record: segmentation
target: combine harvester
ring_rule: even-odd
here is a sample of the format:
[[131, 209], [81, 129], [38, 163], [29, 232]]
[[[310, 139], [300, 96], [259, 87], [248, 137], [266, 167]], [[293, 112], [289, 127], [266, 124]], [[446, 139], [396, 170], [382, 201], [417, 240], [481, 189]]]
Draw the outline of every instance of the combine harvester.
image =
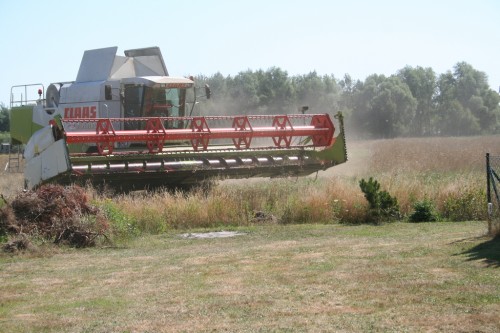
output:
[[[72, 82], [51, 83], [45, 91], [43, 85], [37, 86], [39, 96], [34, 105], [27, 103], [15, 103], [13, 96], [16, 89], [26, 89], [37, 85], [14, 86], [11, 91], [11, 135], [13, 144], [25, 144], [25, 187], [31, 189], [45, 183], [105, 185], [120, 191], [151, 189], [162, 187], [190, 187], [213, 177], [232, 178], [295, 176], [307, 175], [347, 161], [342, 115], [338, 114], [340, 133], [334, 138], [335, 127], [328, 114], [252, 115], [224, 116], [200, 116], [193, 113], [198, 91], [192, 79], [169, 76], [159, 48], [155, 47], [125, 51], [125, 56], [116, 55], [117, 47], [85, 51], [76, 80]], [[203, 94], [210, 99], [210, 89], [206, 85]]]

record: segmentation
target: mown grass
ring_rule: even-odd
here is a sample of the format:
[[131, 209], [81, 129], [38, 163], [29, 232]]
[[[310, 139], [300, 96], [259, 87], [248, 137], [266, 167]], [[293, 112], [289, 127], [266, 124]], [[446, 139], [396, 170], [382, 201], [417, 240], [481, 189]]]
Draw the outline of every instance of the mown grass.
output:
[[4, 332], [230, 332], [316, 332], [331, 331], [354, 332], [417, 332], [428, 331], [451, 332], [499, 332], [500, 297], [498, 241], [484, 241], [485, 222], [465, 222], [461, 223], [396, 223], [379, 226], [311, 225], [270, 225], [237, 228], [245, 235], [222, 239], [184, 239], [174, 232], [136, 238], [123, 248], [91, 249], [82, 250], [60, 249], [50, 255], [33, 253], [14, 257], [0, 254], [0, 326]]

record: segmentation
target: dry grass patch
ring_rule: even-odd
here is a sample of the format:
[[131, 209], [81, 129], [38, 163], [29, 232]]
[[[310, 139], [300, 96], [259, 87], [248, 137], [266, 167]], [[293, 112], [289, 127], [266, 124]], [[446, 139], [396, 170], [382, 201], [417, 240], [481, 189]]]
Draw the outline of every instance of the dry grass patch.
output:
[[370, 160], [370, 169], [374, 172], [378, 173], [399, 171], [400, 172], [434, 173], [449, 172], [469, 172], [484, 171], [486, 153], [499, 154], [500, 136], [483, 136], [477, 137], [411, 138], [402, 138], [386, 140], [380, 140], [372, 141], [372, 154]]

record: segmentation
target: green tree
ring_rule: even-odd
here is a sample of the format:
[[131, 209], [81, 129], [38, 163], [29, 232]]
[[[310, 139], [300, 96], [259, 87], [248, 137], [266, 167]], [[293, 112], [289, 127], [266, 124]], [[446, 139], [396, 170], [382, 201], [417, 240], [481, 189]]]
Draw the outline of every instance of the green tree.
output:
[[431, 125], [431, 120], [435, 112], [434, 102], [437, 86], [436, 75], [432, 68], [425, 68], [418, 66], [415, 68], [408, 66], [400, 70], [397, 74], [408, 86], [413, 96], [417, 102], [415, 117], [412, 122], [412, 127], [409, 133], [417, 136], [430, 135], [432, 130]]
[[439, 134], [448, 135], [471, 135], [496, 133], [499, 129], [497, 123], [500, 118], [500, 96], [489, 88], [486, 74], [474, 69], [469, 63], [461, 62], [455, 65], [453, 72], [449, 71], [440, 76], [437, 83], [439, 93], [436, 99], [437, 103], [438, 113], [435, 122], [435, 126]]
[[211, 98], [203, 101], [196, 106], [197, 112], [202, 115], [226, 115], [237, 114], [239, 110], [236, 109], [236, 107], [229, 96], [228, 87], [232, 79], [229, 77], [225, 77], [219, 72], [209, 77], [201, 76], [197, 76], [196, 80], [197, 86], [203, 87], [206, 83], [211, 88]]
[[0, 132], [9, 132], [10, 130], [10, 122], [9, 109], [4, 106], [3, 103], [0, 103]]
[[[500, 111], [498, 104], [500, 100], [497, 94], [492, 91], [489, 87], [487, 77], [485, 73], [474, 69], [471, 65], [465, 62], [460, 62], [455, 65], [454, 70], [454, 74], [457, 84], [456, 97], [464, 107], [469, 110], [477, 118], [482, 130], [485, 134], [494, 132]], [[496, 98], [491, 98], [496, 94]]]
[[359, 91], [363, 84], [360, 80], [354, 81], [350, 75], [346, 73], [342, 79], [337, 82], [340, 88], [339, 110], [343, 112], [346, 125], [349, 133], [354, 133], [356, 130], [354, 126], [355, 121], [353, 121], [353, 111], [355, 107], [356, 93]]
[[392, 138], [398, 136], [405, 136], [410, 134], [411, 122], [414, 118], [417, 105], [417, 102], [407, 85], [397, 76], [386, 77], [382, 75], [375, 74], [368, 77], [365, 81], [357, 90], [354, 96], [353, 120], [365, 134], [365, 136], [372, 136], [376, 138]]
[[234, 107], [233, 114], [250, 113], [255, 113], [260, 104], [258, 76], [251, 70], [246, 70], [248, 71], [238, 73], [234, 78], [229, 80], [228, 89], [228, 93], [231, 100], [234, 101], [237, 106]]
[[216, 73], [210, 77], [203, 77], [203, 82], [209, 85], [211, 89], [214, 94], [219, 96], [223, 96], [226, 94], [227, 90], [227, 83], [228, 79], [223, 76], [220, 72]]
[[296, 106], [309, 106], [312, 113], [335, 113], [339, 110], [340, 92], [339, 86], [333, 75], [329, 75], [319, 76], [315, 70], [305, 75], [299, 75], [292, 78], [296, 97]]
[[463, 105], [456, 99], [440, 105], [440, 134], [445, 135], [459, 136], [480, 134], [481, 128], [477, 118], [473, 115], [469, 109], [463, 107]]
[[375, 222], [379, 223], [382, 219], [393, 219], [399, 217], [399, 205], [396, 197], [392, 197], [387, 191], [380, 191], [380, 183], [376, 180], [370, 177], [368, 181], [362, 178], [359, 182], [360, 188], [369, 204], [370, 212], [369, 218], [370, 222]]
[[294, 93], [292, 84], [287, 72], [277, 67], [273, 67], [265, 71], [260, 70], [255, 73], [257, 79], [258, 85], [259, 113], [268, 114], [273, 114], [288, 113], [293, 112], [289, 109], [293, 106]]
[[248, 70], [240, 72], [235, 76], [224, 77], [220, 72], [208, 77], [197, 77], [198, 85], [209, 84], [212, 90], [212, 99], [196, 106], [203, 115], [268, 114], [297, 112], [297, 108], [305, 105], [309, 106], [311, 112], [332, 114], [340, 110], [344, 111], [347, 126], [351, 134], [359, 129], [361, 137], [372, 138], [390, 138], [400, 136], [446, 135], [468, 135], [500, 133], [500, 126], [496, 124], [500, 119], [500, 95], [488, 87], [486, 74], [476, 70], [470, 65], [462, 61], [454, 66], [453, 70], [437, 76], [431, 68], [407, 66], [391, 76], [373, 74], [363, 81], [353, 80], [348, 73], [339, 81], [332, 75], [319, 75], [314, 71], [304, 75], [289, 76], [287, 72], [277, 67], [256, 71]]

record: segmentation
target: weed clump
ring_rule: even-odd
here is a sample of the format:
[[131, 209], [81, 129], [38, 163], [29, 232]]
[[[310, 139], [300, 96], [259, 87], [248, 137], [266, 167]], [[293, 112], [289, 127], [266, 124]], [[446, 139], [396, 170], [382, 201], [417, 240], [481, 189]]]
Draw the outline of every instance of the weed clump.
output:
[[485, 220], [487, 217], [483, 204], [485, 196], [484, 190], [481, 188], [466, 188], [453, 195], [449, 195], [445, 200], [443, 210], [443, 216], [451, 221], [458, 221]]
[[16, 253], [21, 251], [34, 249], [33, 248], [33, 246], [29, 238], [25, 234], [21, 234], [16, 236], [5, 244], [4, 244], [2, 248], [4, 252], [12, 253]]

